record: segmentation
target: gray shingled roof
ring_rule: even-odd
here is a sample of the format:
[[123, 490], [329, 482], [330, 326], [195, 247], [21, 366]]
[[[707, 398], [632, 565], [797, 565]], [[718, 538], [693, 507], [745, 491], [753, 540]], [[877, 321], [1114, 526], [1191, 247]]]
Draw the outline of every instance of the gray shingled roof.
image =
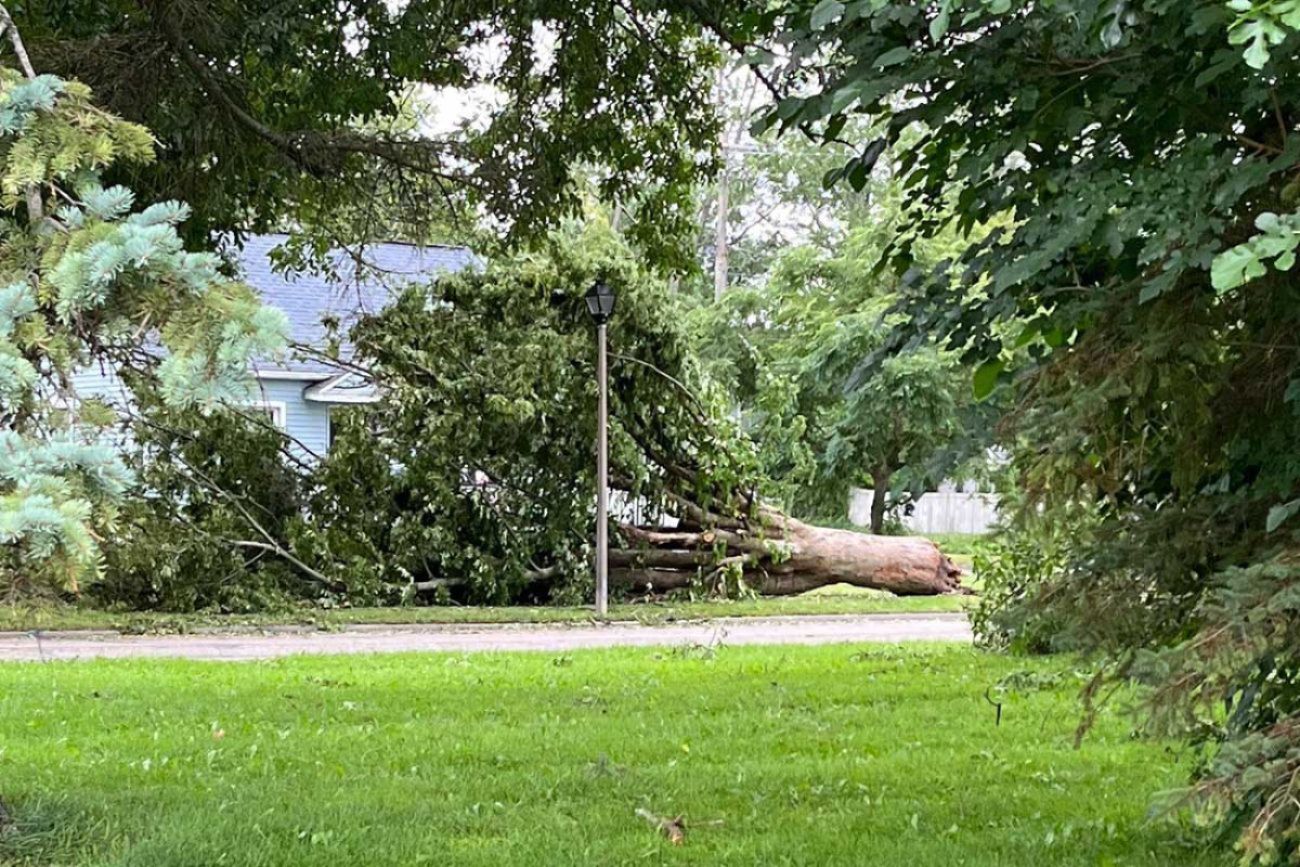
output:
[[[322, 318], [338, 317], [343, 335], [362, 316], [381, 310], [393, 295], [413, 283], [427, 281], [443, 274], [480, 266], [480, 261], [467, 247], [421, 246], [397, 243], [372, 244], [360, 251], [364, 266], [359, 266], [353, 257], [341, 249], [328, 254], [334, 277], [316, 273], [287, 273], [272, 269], [271, 252], [289, 239], [287, 234], [248, 235], [236, 255], [241, 278], [260, 293], [265, 303], [283, 310], [289, 319], [292, 342], [324, 347], [326, 334]], [[338, 369], [316, 360], [296, 358], [279, 363], [257, 362], [257, 368], [333, 374]]]

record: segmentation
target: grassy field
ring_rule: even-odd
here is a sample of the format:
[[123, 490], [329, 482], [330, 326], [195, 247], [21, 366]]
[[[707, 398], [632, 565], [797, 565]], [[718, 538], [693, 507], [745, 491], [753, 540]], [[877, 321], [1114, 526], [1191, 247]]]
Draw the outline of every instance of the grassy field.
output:
[[[204, 614], [175, 614], [159, 612], [118, 612], [71, 606], [54, 607], [0, 606], [0, 631], [114, 629], [129, 632], [190, 632], [199, 630], [291, 624], [312, 625], [326, 630], [352, 624], [491, 623], [515, 622], [534, 623], [578, 623], [592, 621], [593, 613], [590, 607], [481, 607], [457, 606], [321, 609], [305, 608], [300, 610], [243, 615]], [[974, 604], [972, 597], [896, 597], [841, 585], [794, 597], [746, 600], [623, 604], [611, 606], [610, 618], [651, 623], [735, 616], [939, 612], [964, 610]]]
[[[0, 791], [14, 822], [0, 837], [0, 862], [9, 865], [207, 865], [620, 864], [991, 865], [1220, 865], [1231, 859], [1197, 847], [1183, 825], [1146, 819], [1154, 793], [1184, 779], [1187, 758], [1162, 745], [1133, 739], [1123, 718], [1109, 711], [1080, 751], [1071, 748], [1078, 677], [1005, 698], [1000, 726], [984, 690], [1024, 663], [963, 648], [832, 646], [817, 648], [629, 649], [573, 653], [300, 658], [253, 664], [144, 661], [0, 665]], [[684, 818], [685, 840], [678, 846], [637, 812]]]

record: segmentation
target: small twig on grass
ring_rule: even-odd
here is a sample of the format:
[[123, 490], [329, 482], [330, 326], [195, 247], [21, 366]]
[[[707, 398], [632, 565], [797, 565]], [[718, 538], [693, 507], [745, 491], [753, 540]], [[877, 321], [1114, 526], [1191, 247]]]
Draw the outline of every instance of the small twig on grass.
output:
[[685, 837], [685, 829], [684, 816], [679, 816], [670, 819], [657, 816], [645, 808], [639, 808], [634, 812], [640, 817], [665, 834], [672, 845], [682, 845]]
[[987, 702], [995, 707], [995, 727], [999, 727], [1002, 716], [1002, 702], [994, 700], [991, 696], [991, 686], [985, 689], [984, 697]]
[[[679, 815], [673, 818], [661, 817], [644, 808], [638, 808], [634, 813], [664, 834], [672, 845], [683, 845], [687, 826], [685, 815]], [[693, 823], [695, 827], [720, 826], [725, 823], [720, 819]]]

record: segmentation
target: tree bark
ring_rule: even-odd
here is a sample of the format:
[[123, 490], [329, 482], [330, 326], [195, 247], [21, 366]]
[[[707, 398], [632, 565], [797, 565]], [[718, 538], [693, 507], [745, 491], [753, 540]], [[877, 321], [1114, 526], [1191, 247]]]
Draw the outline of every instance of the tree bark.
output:
[[873, 474], [873, 497], [870, 515], [870, 529], [873, 534], [881, 534], [883, 530], [883, 525], [886, 508], [886, 500], [888, 492], [890, 475], [886, 470], [877, 469]]
[[932, 595], [962, 592], [960, 572], [932, 541], [917, 537], [891, 537], [813, 526], [769, 510], [764, 513], [767, 526], [760, 532], [709, 529], [698, 532], [665, 531], [624, 525], [620, 530], [629, 547], [611, 552], [611, 584], [639, 592], [660, 592], [689, 587], [701, 582], [707, 587], [722, 568], [739, 565], [747, 585], [763, 595], [790, 595], [837, 583], [888, 591], [900, 595]]

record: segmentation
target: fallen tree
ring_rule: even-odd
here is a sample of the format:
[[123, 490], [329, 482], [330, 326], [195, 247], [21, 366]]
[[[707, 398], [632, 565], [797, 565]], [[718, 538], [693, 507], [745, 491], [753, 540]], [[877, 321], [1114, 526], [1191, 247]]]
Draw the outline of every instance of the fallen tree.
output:
[[932, 541], [921, 538], [872, 535], [846, 530], [813, 526], [777, 513], [767, 512], [768, 524], [757, 531], [705, 529], [661, 531], [624, 524], [618, 529], [630, 546], [610, 552], [611, 579], [617, 586], [641, 592], [660, 592], [687, 587], [699, 582], [724, 588], [728, 571], [741, 575], [746, 586], [764, 595], [792, 595], [837, 582], [887, 591], [900, 595], [930, 595], [960, 591], [960, 572]]
[[789, 594], [841, 582], [909, 595], [959, 592], [958, 572], [932, 542], [816, 527], [791, 518], [764, 502], [755, 449], [728, 414], [729, 402], [696, 367], [678, 299], [655, 277], [645, 272], [608, 228], [599, 223], [478, 271], [411, 288], [389, 308], [360, 322], [350, 334], [360, 360], [382, 386], [382, 401], [337, 423], [334, 449], [322, 472], [320, 493], [310, 509], [317, 526], [299, 540], [299, 556], [322, 565], [348, 550], [350, 563], [373, 563], [382, 580], [415, 592], [447, 593], [474, 602], [589, 599], [594, 511], [594, 339], [580, 298], [593, 281], [604, 278], [620, 290], [618, 315], [611, 329], [610, 466], [625, 520], [612, 526], [611, 578], [616, 587], [641, 593], [693, 587], [716, 593], [746, 588], [765, 594]]

